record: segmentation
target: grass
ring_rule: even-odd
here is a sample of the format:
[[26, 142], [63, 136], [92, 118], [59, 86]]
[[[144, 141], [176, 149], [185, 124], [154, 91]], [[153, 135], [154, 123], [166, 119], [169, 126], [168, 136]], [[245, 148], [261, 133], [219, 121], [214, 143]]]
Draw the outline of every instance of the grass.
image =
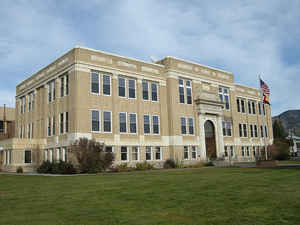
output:
[[110, 174], [64, 177], [20, 176], [10, 175], [0, 175], [0, 225], [81, 225], [112, 224], [124, 224], [133, 225], [137, 224], [158, 225], [186, 224], [225, 225], [258, 225], [299, 224], [300, 218], [300, 170], [296, 168], [270, 168], [266, 169], [254, 168], [202, 168], [198, 169], [152, 171], [116, 174]]
[[279, 161], [279, 164], [300, 164], [300, 160], [282, 160], [284, 161]]

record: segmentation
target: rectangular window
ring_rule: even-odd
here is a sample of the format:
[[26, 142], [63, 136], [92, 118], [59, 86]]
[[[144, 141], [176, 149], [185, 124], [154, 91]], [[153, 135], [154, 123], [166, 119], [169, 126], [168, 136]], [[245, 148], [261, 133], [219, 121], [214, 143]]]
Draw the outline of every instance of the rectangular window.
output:
[[50, 138], [51, 134], [51, 117], [49, 117], [48, 120], [48, 130], [47, 128], [48, 132], [48, 135]]
[[68, 133], [69, 131], [69, 116], [68, 112], [65, 112], [65, 132]]
[[128, 161], [129, 160], [128, 157], [128, 152], [127, 147], [123, 146], [121, 148], [121, 161]]
[[185, 102], [184, 98], [185, 100], [184, 93], [184, 83], [182, 79], [179, 79], [179, 95], [180, 103], [184, 103]]
[[136, 114], [130, 113], [129, 116], [130, 129], [130, 133], [137, 133], [137, 119]]
[[120, 129], [120, 133], [126, 133], [127, 131], [127, 123], [126, 114], [125, 112], [121, 112], [120, 114], [119, 112], [119, 121]]
[[258, 137], [258, 134], [257, 125], [254, 125], [254, 133], [255, 137]]
[[239, 124], [239, 133], [240, 137], [244, 137], [243, 136], [242, 124]]
[[67, 73], [65, 76], [65, 82], [66, 80], [65, 85], [66, 85], [65, 92], [65, 96], [69, 95], [69, 76]]
[[241, 151], [243, 158], [245, 155], [245, 150], [243, 146], [241, 147]]
[[150, 116], [148, 115], [144, 115], [144, 134], [150, 134]]
[[186, 86], [187, 100], [187, 104], [192, 104], [192, 92], [191, 81], [189, 80], [186, 81]]
[[250, 156], [250, 152], [249, 147], [246, 147], [247, 156], [249, 157]]
[[192, 152], [191, 157], [193, 160], [196, 159], [196, 147], [194, 146], [192, 146]]
[[240, 99], [237, 99], [237, 111], [240, 112], [241, 112], [240, 107]]
[[247, 134], [247, 124], [243, 124], [243, 128], [244, 136], [245, 137], [249, 136]]
[[92, 72], [91, 75], [91, 92], [95, 94], [99, 94], [100, 92], [100, 84], [99, 80], [100, 76], [98, 72]]
[[152, 151], [150, 146], [146, 146], [146, 160], [152, 160]]
[[188, 146], [184, 146], [184, 159], [187, 160], [189, 159], [189, 153]]
[[263, 108], [262, 106], [263, 110], [263, 114], [266, 115], [265, 104], [264, 103], [262, 104]]
[[256, 106], [255, 108], [256, 104], [253, 100], [252, 102], [252, 113], [255, 114], [256, 114]]
[[245, 100], [241, 99], [241, 112], [244, 113], [245, 113]]
[[129, 98], [136, 98], [136, 80], [134, 79], [129, 79], [128, 82], [129, 89], [128, 90], [128, 94]]
[[186, 134], [186, 118], [184, 117], [179, 118], [181, 119], [181, 132], [182, 134]]
[[250, 126], [250, 136], [253, 137], [254, 137], [254, 131], [252, 123]]
[[44, 153], [44, 161], [48, 161], [48, 150], [45, 150]]
[[266, 137], [268, 137], [267, 126], [265, 126], [265, 133]]
[[149, 100], [148, 84], [148, 81], [143, 80], [142, 85], [143, 96], [143, 100]]
[[64, 133], [64, 113], [60, 113], [59, 121], [60, 125], [59, 130], [61, 135], [62, 134]]
[[162, 156], [161, 149], [160, 147], [155, 147], [155, 160], [162, 160]]
[[159, 134], [160, 132], [160, 125], [159, 116], [155, 115], [152, 116], [153, 128], [153, 134]]
[[55, 80], [53, 80], [49, 82], [48, 85], [48, 102], [50, 103], [55, 100], [56, 96], [56, 84]]
[[104, 111], [103, 114], [103, 122], [104, 126], [103, 128], [104, 132], [112, 132], [112, 117], [111, 115], [112, 113], [108, 111]]
[[125, 91], [126, 87], [126, 82], [125, 78], [121, 77], [118, 78], [119, 88], [119, 96], [122, 97], [126, 97], [126, 89]]
[[32, 161], [31, 150], [25, 150], [24, 163], [32, 163]]
[[190, 135], [194, 135], [194, 125], [193, 118], [188, 118], [189, 132]]
[[49, 150], [49, 161], [52, 162], [53, 160], [53, 150]]
[[67, 154], [66, 149], [64, 146], [62, 149], [62, 161], [66, 162], [67, 160]]
[[55, 131], [56, 123], [55, 116], [53, 116], [52, 119], [52, 135], [55, 135]]
[[228, 88], [223, 87], [219, 87], [219, 97], [221, 102], [224, 103], [225, 103], [225, 109], [228, 110], [230, 109], [229, 98], [229, 93]]
[[248, 110], [249, 114], [252, 114], [252, 110], [251, 103], [252, 102], [248, 101]]
[[28, 99], [28, 112], [32, 111], [31, 110], [31, 102], [32, 104], [31, 99], [31, 94], [29, 94]]
[[63, 75], [60, 79], [60, 97], [64, 97], [65, 89], [65, 81], [64, 83], [65, 78]]
[[103, 80], [102, 82], [103, 86], [102, 90], [103, 88], [103, 95], [105, 95], [110, 96], [111, 94], [111, 76], [106, 74], [103, 74]]
[[231, 136], [232, 134], [232, 122], [230, 121], [224, 121], [222, 122], [223, 136]]
[[222, 126], [223, 136], [226, 136], [226, 122], [224, 121], [222, 121]]
[[261, 115], [261, 104], [262, 103], [258, 102], [258, 107], [259, 115]]
[[152, 100], [153, 101], [158, 101], [158, 84], [156, 83], [151, 83], [151, 90], [152, 96], [151, 94]]
[[2, 121], [0, 121], [0, 133], [4, 133], [4, 122]]
[[92, 110], [92, 132], [99, 132], [100, 130], [100, 114], [98, 110]]
[[139, 159], [139, 150], [137, 146], [133, 146], [135, 147], [132, 147], [132, 160], [134, 161], [138, 161]]

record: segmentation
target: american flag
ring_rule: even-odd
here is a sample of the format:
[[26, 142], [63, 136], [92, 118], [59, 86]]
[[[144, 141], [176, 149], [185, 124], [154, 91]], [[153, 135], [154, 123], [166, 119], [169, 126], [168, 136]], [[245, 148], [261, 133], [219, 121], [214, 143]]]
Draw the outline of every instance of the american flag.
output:
[[262, 80], [260, 78], [260, 84], [262, 91], [264, 95], [269, 96], [270, 94], [270, 90], [266, 83]]

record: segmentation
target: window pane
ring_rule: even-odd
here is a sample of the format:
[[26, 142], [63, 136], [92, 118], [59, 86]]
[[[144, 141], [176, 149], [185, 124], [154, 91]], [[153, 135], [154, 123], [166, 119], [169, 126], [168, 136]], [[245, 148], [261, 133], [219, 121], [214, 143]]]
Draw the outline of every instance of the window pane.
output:
[[99, 74], [94, 72], [92, 72], [91, 75], [91, 92], [94, 93], [99, 93]]
[[125, 133], [127, 132], [126, 119], [126, 113], [120, 113], [119, 115], [120, 127], [120, 131], [121, 133]]
[[123, 161], [127, 161], [128, 160], [127, 153], [127, 147], [121, 147], [121, 160]]
[[192, 104], [192, 92], [191, 88], [188, 88], [186, 89], [187, 93], [187, 104]]
[[25, 150], [25, 163], [31, 163], [31, 151], [29, 150]]
[[196, 147], [194, 146], [192, 146], [192, 159], [196, 159]]
[[243, 137], [242, 126], [242, 124], [239, 124], [239, 133], [240, 137]]
[[222, 124], [223, 136], [226, 136], [226, 125], [225, 121], [222, 121]]
[[157, 84], [156, 83], [152, 83], [151, 85], [152, 95], [152, 101], [157, 101], [158, 100], [157, 95]]
[[148, 87], [148, 81], [143, 81], [142, 85], [143, 93], [143, 100], [149, 100]]
[[237, 111], [240, 112], [240, 101], [241, 100], [237, 99]]
[[134, 79], [130, 79], [128, 80], [129, 84], [129, 98], [135, 98], [136, 96], [135, 85], [136, 81]]
[[118, 80], [119, 82], [119, 96], [121, 97], [125, 97], [126, 96], [125, 93], [125, 79], [121, 77], [120, 76]]
[[227, 136], [231, 136], [232, 135], [231, 132], [232, 134], [231, 129], [232, 131], [231, 121], [227, 121]]
[[186, 86], [189, 87], [191, 87], [191, 81], [187, 80], [186, 82]]
[[159, 120], [158, 116], [154, 116], [152, 117], [153, 125], [153, 133], [155, 134], [159, 134]]
[[179, 87], [179, 91], [180, 103], [184, 103], [184, 87]]
[[181, 132], [182, 134], [186, 134], [186, 118], [185, 117], [181, 117]]
[[184, 159], [187, 159], [185, 160], [189, 159], [189, 157], [188, 146], [184, 146]]
[[151, 147], [147, 146], [146, 149], [146, 160], [152, 160], [152, 156]]
[[4, 131], [4, 122], [2, 121], [0, 121], [0, 133], [3, 133]]
[[104, 132], [111, 132], [111, 112], [103, 112], [104, 129]]
[[139, 151], [138, 146], [137, 148], [136, 146], [132, 148], [132, 160], [136, 161], [139, 160]]
[[110, 92], [110, 90], [111, 76], [109, 75], [103, 75], [103, 93], [104, 95], [108, 95], [112, 94]]
[[194, 133], [193, 119], [194, 118], [190, 118], [188, 119], [189, 125], [189, 134], [193, 135]]
[[228, 111], [229, 107], [229, 96], [225, 95], [224, 98], [225, 96], [225, 107]]
[[137, 129], [136, 128], [136, 114], [129, 114], [130, 124], [130, 133], [136, 133]]
[[157, 160], [161, 160], [161, 148], [160, 147], [156, 147], [155, 154], [155, 159]]
[[[99, 111], [93, 110], [92, 113], [92, 131], [100, 131], [100, 124]], [[63, 124], [62, 120], [61, 123], [62, 124]]]
[[245, 137], [249, 136], [247, 134], [247, 125], [245, 124], [243, 124], [244, 137]]
[[245, 113], [245, 104], [244, 100], [241, 100], [241, 103], [242, 113]]
[[144, 132], [145, 134], [149, 134], [150, 132], [150, 119], [149, 115], [144, 115]]
[[179, 85], [184, 85], [184, 83], [182, 79], [179, 79]]

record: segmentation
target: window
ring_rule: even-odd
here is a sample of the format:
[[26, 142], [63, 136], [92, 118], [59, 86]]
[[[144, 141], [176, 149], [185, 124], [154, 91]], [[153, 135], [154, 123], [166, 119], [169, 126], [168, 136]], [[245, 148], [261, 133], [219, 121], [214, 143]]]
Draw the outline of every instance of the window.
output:
[[181, 117], [181, 132], [182, 134], [186, 134], [186, 118], [185, 117]]
[[136, 98], [136, 80], [134, 79], [129, 79], [128, 82], [129, 89], [128, 90], [128, 94], [129, 98]]
[[[100, 114], [98, 110], [92, 110], [92, 132], [99, 132], [100, 130]], [[63, 121], [63, 118], [62, 119]]]
[[144, 134], [150, 134], [150, 116], [148, 115], [144, 115]]
[[194, 135], [194, 125], [193, 118], [188, 118], [189, 132], [190, 135]]
[[103, 85], [102, 90], [103, 88], [103, 95], [105, 95], [110, 96], [111, 94], [111, 76], [106, 74], [103, 74], [103, 82], [102, 80]]
[[60, 149], [58, 147], [56, 150], [56, 160], [59, 161], [60, 161]]
[[52, 128], [51, 123], [52, 120], [50, 116], [48, 119], [48, 136], [51, 136], [51, 126]]
[[138, 161], [139, 159], [139, 151], [138, 147], [134, 146], [133, 148], [132, 146], [132, 160], [134, 161]]
[[238, 112], [245, 113], [245, 100], [243, 99], [237, 98], [237, 108]]
[[192, 152], [191, 157], [193, 160], [196, 159], [196, 147], [194, 146], [192, 146]]
[[244, 113], [245, 113], [245, 100], [241, 99], [241, 112]]
[[252, 113], [255, 114], [256, 114], [256, 102], [252, 101]]
[[56, 123], [55, 116], [53, 116], [52, 119], [52, 135], [55, 135], [55, 131]]
[[31, 139], [33, 138], [33, 123], [29, 123], [28, 126], [28, 132], [27, 130], [28, 134], [28, 138]]
[[258, 134], [257, 125], [254, 125], [254, 133], [255, 137], [258, 137]]
[[227, 151], [228, 147], [229, 146], [224, 146], [224, 156], [227, 157], [228, 157], [228, 149]]
[[264, 133], [263, 126], [260, 126], [261, 132], [261, 137], [264, 137]]
[[265, 126], [265, 133], [266, 137], [268, 137], [267, 126]]
[[184, 159], [187, 160], [189, 159], [189, 153], [188, 146], [184, 146]]
[[66, 73], [65, 78], [66, 82], [65, 83], [66, 86], [65, 91], [65, 96], [69, 95], [69, 75], [67, 74]]
[[106, 132], [112, 132], [112, 121], [111, 112], [107, 111], [104, 111], [103, 114], [103, 125], [104, 123], [103, 131]]
[[244, 137], [245, 137], [249, 136], [247, 134], [247, 124], [243, 124]]
[[51, 150], [49, 150], [49, 161], [52, 162], [53, 160], [53, 151]]
[[148, 81], [143, 80], [142, 85], [143, 96], [143, 100], [149, 100], [148, 85]]
[[49, 82], [48, 85], [48, 102], [50, 103], [54, 101], [56, 97], [56, 84], [55, 80], [53, 80]]
[[158, 101], [158, 84], [156, 83], [151, 83], [151, 90], [152, 96], [151, 94], [152, 100], [153, 101]]
[[152, 116], [153, 126], [153, 134], [159, 134], [160, 132], [160, 126], [159, 122], [160, 124], [159, 117], [160, 116], [154, 115]]
[[180, 103], [185, 103], [184, 90], [184, 83], [182, 79], [179, 79], [179, 95]]
[[228, 110], [230, 109], [229, 98], [229, 92], [228, 88], [223, 87], [219, 87], [219, 97], [221, 102], [224, 103], [225, 103], [225, 109]]
[[132, 113], [130, 113], [129, 116], [130, 130], [129, 128], [130, 132], [131, 133], [137, 133], [137, 121], [136, 114]]
[[99, 80], [100, 76], [98, 72], [92, 72], [91, 75], [91, 92], [95, 94], [99, 94], [100, 92], [100, 84]]
[[60, 97], [64, 97], [65, 89], [65, 81], [64, 83], [65, 78], [63, 75], [60, 79]]
[[160, 147], [155, 147], [155, 160], [162, 160], [162, 156], [161, 149]]
[[26, 107], [25, 103], [26, 99], [24, 95], [23, 97], [20, 98], [20, 112], [21, 114], [25, 113], [25, 109]]
[[152, 160], [152, 151], [150, 146], [146, 146], [146, 160]]
[[261, 109], [261, 102], [258, 102], [258, 108], [259, 114], [260, 116], [262, 112]]
[[253, 137], [254, 137], [254, 131], [252, 123], [250, 126], [250, 136]]
[[31, 150], [25, 150], [24, 163], [32, 163], [31, 152]]
[[232, 134], [232, 122], [230, 121], [222, 121], [222, 124], [223, 136], [231, 136]]
[[240, 137], [247, 137], [248, 136], [247, 133], [247, 124], [239, 124], [239, 131]]
[[124, 112], [120, 113], [119, 112], [119, 117], [120, 129], [120, 133], [126, 133], [127, 131], [127, 124], [126, 113]]
[[123, 146], [121, 148], [121, 161], [128, 161], [128, 152], [127, 147]]
[[119, 96], [122, 97], [126, 97], [126, 93], [125, 88], [126, 90], [126, 85], [125, 78], [121, 77], [118, 78], [119, 88]]
[[69, 77], [68, 73], [66, 73], [60, 77], [60, 97], [63, 97], [68, 95], [69, 93]]
[[256, 114], [256, 109], [255, 105], [256, 105], [255, 101], [249, 100], [248, 101], [248, 110], [249, 114]]
[[263, 108], [263, 114], [266, 115], [265, 104], [264, 103], [262, 104]]
[[230, 146], [231, 153], [231, 157], [235, 156], [234, 155], [234, 150], [233, 146]]
[[246, 147], [246, 151], [248, 158], [250, 156], [250, 152], [249, 147]]
[[64, 132], [64, 113], [60, 113], [59, 119], [59, 123], [60, 127], [59, 128], [60, 134], [63, 134]]
[[4, 122], [2, 121], [0, 121], [0, 133], [3, 133], [4, 131]]
[[186, 81], [186, 86], [187, 100], [187, 104], [192, 104], [192, 92], [191, 81], [189, 80]]
[[241, 148], [241, 153], [244, 158], [245, 155], [245, 147], [243, 145]]

